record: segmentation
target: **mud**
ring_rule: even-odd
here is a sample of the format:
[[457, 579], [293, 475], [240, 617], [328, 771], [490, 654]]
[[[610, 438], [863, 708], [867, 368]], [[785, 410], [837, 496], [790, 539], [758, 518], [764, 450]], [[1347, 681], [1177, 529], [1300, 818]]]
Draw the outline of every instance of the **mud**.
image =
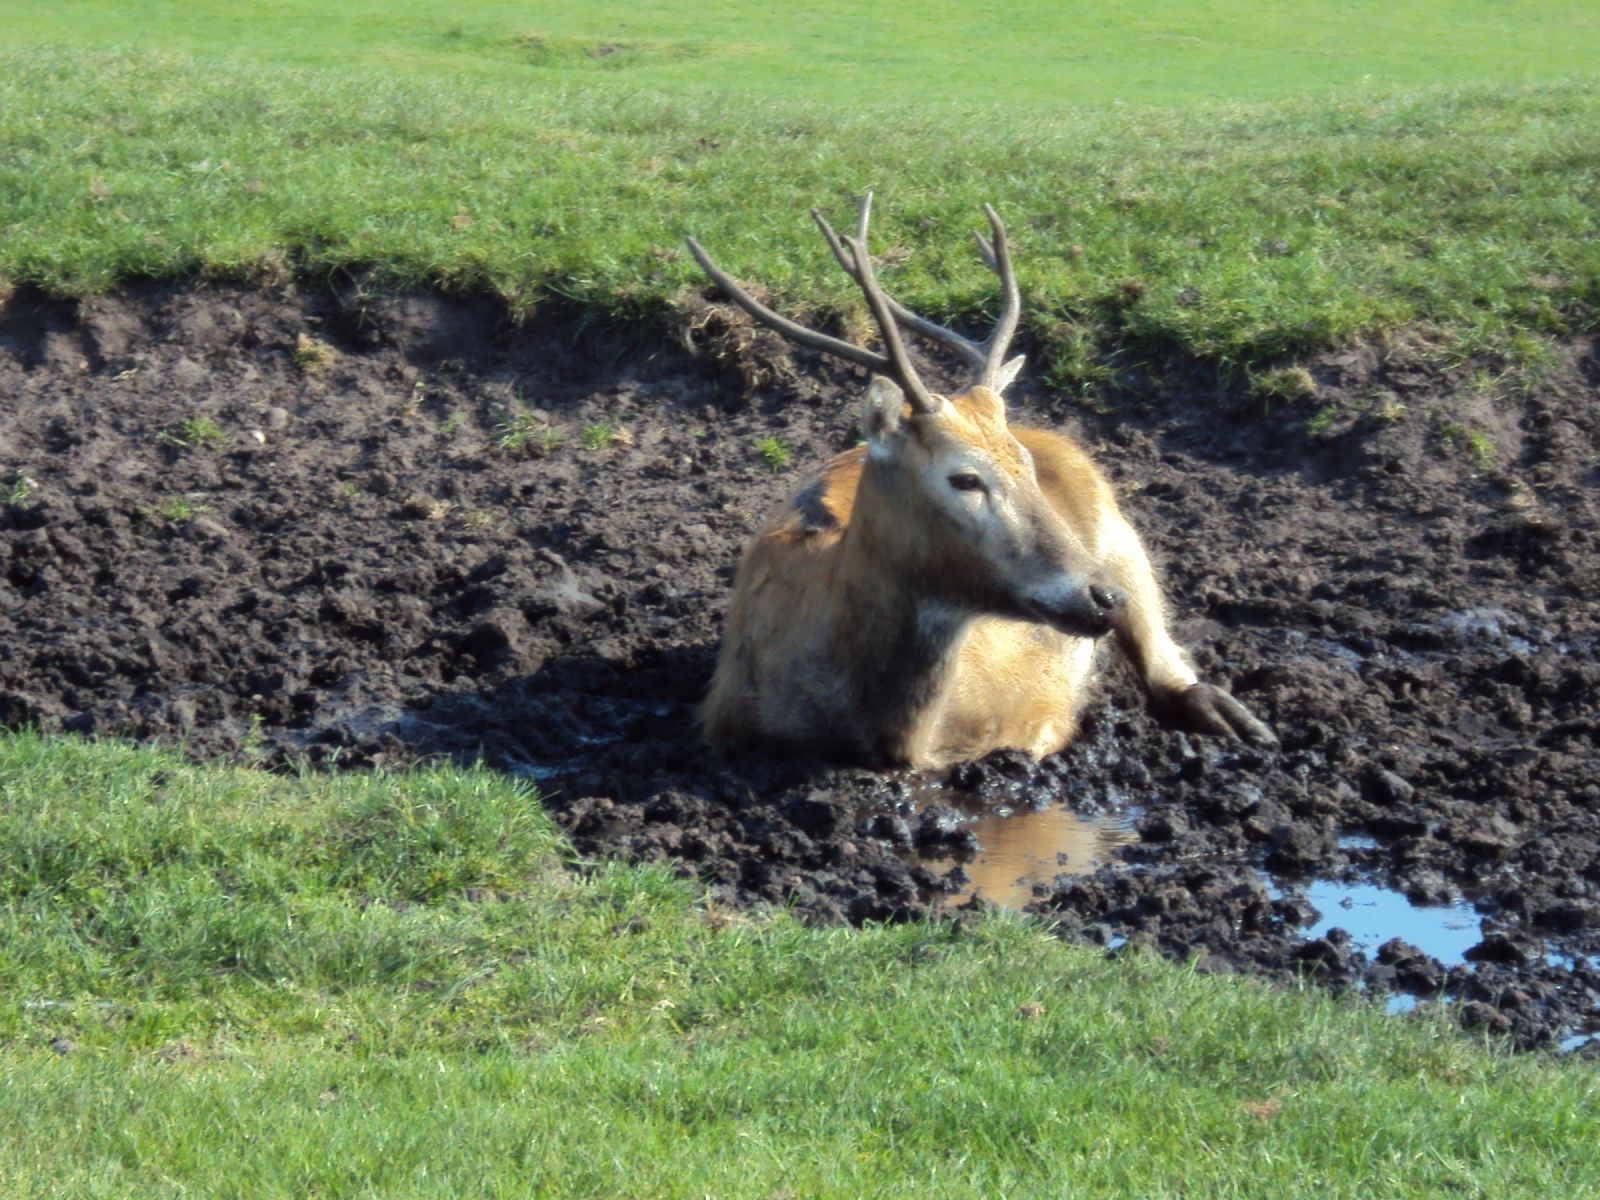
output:
[[[971, 824], [973, 807], [1062, 810], [1138, 834], [1089, 872], [1034, 882], [1020, 898], [1070, 936], [1117, 948], [1141, 943], [1216, 968], [1457, 1002], [1464, 1021], [1532, 1046], [1575, 1045], [1600, 1022], [1600, 776], [1597, 347], [1568, 345], [1539, 379], [1492, 383], [1493, 363], [1434, 368], [1422, 343], [1347, 351], [1312, 363], [1314, 402], [1252, 401], [1243, 383], [1188, 365], [1126, 372], [1090, 404], [1023, 382], [1014, 392], [1015, 419], [1070, 428], [1098, 452], [1164, 572], [1180, 635], [1203, 671], [1276, 726], [1280, 750], [1245, 749], [1163, 725], [1115, 661], [1080, 744], [1040, 765], [1004, 753], [933, 780], [710, 753], [693, 736], [692, 709], [707, 680], [738, 547], [760, 518], [828, 454], [854, 443], [856, 378], [701, 311], [684, 321], [684, 346], [646, 344], [556, 313], [512, 327], [491, 301], [375, 297], [353, 285], [309, 296], [148, 286], [77, 304], [17, 294], [0, 317], [0, 724], [159, 740], [205, 758], [395, 767], [436, 755], [472, 756], [537, 781], [581, 855], [670, 860], [731, 902], [789, 904], [816, 921], [914, 918], [972, 885], [980, 839], [1000, 849], [1008, 823]], [[1479, 928], [1459, 962], [1397, 940], [1357, 942], [1306, 897], [1316, 879], [1393, 889], [1420, 903], [1466, 906]], [[789, 461], [775, 470], [759, 444], [775, 436]], [[928, 786], [951, 788], [963, 803], [928, 802]]]

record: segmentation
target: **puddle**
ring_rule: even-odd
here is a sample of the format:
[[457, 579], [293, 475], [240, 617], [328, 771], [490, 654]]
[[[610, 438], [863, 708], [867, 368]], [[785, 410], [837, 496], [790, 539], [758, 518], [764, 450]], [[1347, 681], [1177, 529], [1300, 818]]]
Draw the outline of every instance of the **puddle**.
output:
[[1464, 953], [1482, 940], [1479, 915], [1466, 903], [1447, 906], [1418, 906], [1398, 891], [1373, 885], [1316, 881], [1303, 888], [1304, 896], [1322, 916], [1304, 932], [1308, 940], [1324, 936], [1335, 927], [1345, 930], [1356, 945], [1371, 955], [1383, 942], [1398, 937], [1449, 967], [1464, 962]]
[[[966, 800], [958, 793], [942, 790], [923, 794], [917, 807], [938, 802], [963, 813], [962, 829], [972, 832], [981, 847], [973, 858], [934, 851], [917, 856], [922, 864], [940, 875], [960, 866], [968, 882], [945, 902], [957, 905], [975, 894], [1002, 906], [1020, 908], [1036, 901], [1035, 885], [1049, 885], [1057, 876], [1087, 874], [1116, 859], [1118, 849], [1136, 841], [1137, 810], [1106, 816], [1082, 816], [1058, 805], [1038, 810], [1018, 810]], [[1464, 963], [1465, 952], [1482, 940], [1479, 914], [1466, 902], [1448, 906], [1416, 906], [1401, 892], [1369, 884], [1348, 884], [1321, 879], [1296, 889], [1322, 915], [1301, 934], [1309, 941], [1340, 927], [1370, 957], [1383, 942], [1398, 937], [1448, 966]], [[1361, 834], [1346, 839], [1351, 849], [1374, 840]], [[1282, 887], [1273, 887], [1274, 895], [1284, 895]]]
[[[974, 835], [981, 849], [973, 856], [929, 850], [916, 856], [921, 864], [940, 875], [959, 867], [967, 881], [942, 903], [956, 906], [975, 895], [1002, 906], [1019, 909], [1036, 901], [1035, 887], [1047, 888], [1057, 876], [1089, 874], [1118, 859], [1118, 850], [1139, 840], [1134, 826], [1142, 810], [1134, 809], [1107, 816], [1083, 816], [1057, 805], [1034, 811], [986, 804], [944, 789], [920, 794], [914, 807], [918, 812], [936, 803], [961, 813], [961, 829]], [[1351, 884], [1322, 879], [1287, 889], [1269, 876], [1264, 878], [1273, 896], [1300, 895], [1316, 909], [1320, 917], [1299, 932], [1306, 942], [1322, 937], [1337, 928], [1348, 934], [1353, 945], [1371, 959], [1382, 944], [1397, 937], [1448, 968], [1466, 963], [1466, 952], [1483, 942], [1482, 916], [1465, 900], [1451, 905], [1417, 905], [1399, 891], [1369, 883]], [[1546, 950], [1546, 961], [1553, 967], [1572, 969], [1585, 965], [1600, 971], [1600, 956]], [[1419, 1004], [1417, 997], [1397, 991], [1385, 998], [1390, 1013], [1408, 1012]], [[1340, 838], [1346, 851], [1376, 847], [1377, 841], [1364, 833]], [[1574, 1049], [1600, 1034], [1587, 1034], [1569, 1040]]]
[[1504, 609], [1479, 607], [1457, 610], [1443, 614], [1435, 623], [1438, 628], [1459, 642], [1488, 641], [1502, 643], [1513, 652], [1532, 655], [1536, 650], [1534, 644], [1525, 638], [1509, 632], [1517, 620]]
[[1572, 1054], [1595, 1042], [1600, 1039], [1600, 1032], [1572, 1034], [1556, 1043], [1558, 1052], [1565, 1054]]
[[1600, 953], [1590, 954], [1579, 951], [1551, 948], [1545, 953], [1545, 962], [1552, 967], [1571, 971], [1586, 967], [1590, 970], [1600, 973]]
[[943, 901], [946, 905], [957, 905], [976, 895], [1004, 907], [1021, 908], [1035, 901], [1034, 886], [1047, 885], [1058, 875], [1088, 874], [1114, 859], [1119, 848], [1138, 840], [1133, 827], [1138, 813], [1124, 813], [1113, 816], [1081, 816], [1063, 807], [1053, 806], [1038, 810], [1018, 809], [963, 801], [961, 795], [942, 790], [927, 797], [964, 813], [962, 828], [971, 832], [982, 847], [975, 857], [919, 855], [919, 862], [939, 875], [959, 866], [969, 881]]
[[1337, 840], [1338, 847], [1347, 852], [1361, 852], [1381, 849], [1381, 844], [1377, 838], [1371, 835], [1362, 833], [1342, 834]]
[[1352, 672], [1359, 673], [1366, 661], [1363, 655], [1341, 642], [1328, 638], [1309, 636], [1298, 631], [1291, 631], [1286, 638], [1292, 658], [1322, 658], [1331, 659]]

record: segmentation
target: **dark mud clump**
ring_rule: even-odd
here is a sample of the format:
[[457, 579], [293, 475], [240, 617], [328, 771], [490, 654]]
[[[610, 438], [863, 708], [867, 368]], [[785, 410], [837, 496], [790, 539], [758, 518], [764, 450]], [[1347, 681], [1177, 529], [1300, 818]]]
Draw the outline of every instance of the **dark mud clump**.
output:
[[[687, 348], [645, 348], [558, 316], [510, 327], [494, 304], [432, 297], [294, 296], [150, 286], [76, 304], [16, 295], [0, 322], [0, 724], [157, 739], [205, 756], [392, 766], [449, 753], [536, 778], [580, 853], [672, 860], [734, 902], [792, 904], [816, 920], [898, 919], [928, 912], [962, 877], [920, 864], [973, 851], [958, 811], [910, 804], [926, 780], [707, 752], [692, 730], [740, 543], [811, 466], [853, 442], [859, 380], [705, 313]], [[1311, 406], [1230, 405], [1215, 376], [1197, 367], [1121, 378], [1106, 411], [1020, 384], [1015, 419], [1071, 428], [1098, 452], [1163, 570], [1179, 633], [1206, 677], [1230, 688], [1277, 728], [1283, 747], [1263, 753], [1163, 726], [1115, 663], [1081, 743], [1042, 765], [1004, 754], [952, 773], [966, 800], [1126, 814], [1141, 835], [1096, 871], [1036, 887], [1033, 907], [1073, 935], [1114, 945], [1143, 942], [1214, 966], [1462, 1001], [1463, 1019], [1535, 1046], [1572, 1039], [1600, 1021], [1600, 667], [1596, 347], [1583, 342], [1537, 382], [1493, 379], [1495, 364], [1432, 370], [1420, 348], [1351, 352], [1310, 364], [1319, 392]], [[1470, 902], [1482, 936], [1457, 964], [1395, 939], [1367, 950], [1335, 928], [1308, 941], [1310, 879], [1376, 882], [1425, 903]]]

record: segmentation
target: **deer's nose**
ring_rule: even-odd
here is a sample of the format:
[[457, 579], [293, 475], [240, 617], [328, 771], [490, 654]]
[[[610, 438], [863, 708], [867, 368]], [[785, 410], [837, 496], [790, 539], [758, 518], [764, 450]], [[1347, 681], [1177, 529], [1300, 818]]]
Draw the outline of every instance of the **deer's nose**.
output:
[[1118, 590], [1095, 583], [1087, 589], [1090, 600], [1101, 613], [1107, 616], [1113, 616], [1121, 611], [1125, 602], [1124, 596]]
[[1024, 600], [1023, 607], [1036, 619], [1043, 621], [1072, 636], [1099, 637], [1112, 630], [1124, 605], [1124, 598], [1118, 590], [1102, 584], [1092, 584], [1087, 586], [1078, 586], [1065, 591], [1054, 591]]

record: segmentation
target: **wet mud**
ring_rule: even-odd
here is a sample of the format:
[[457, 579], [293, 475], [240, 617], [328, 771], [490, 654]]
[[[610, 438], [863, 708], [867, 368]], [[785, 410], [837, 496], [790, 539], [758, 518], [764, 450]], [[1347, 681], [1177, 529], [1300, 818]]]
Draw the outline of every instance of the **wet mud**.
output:
[[[1042, 764], [1005, 752], [930, 779], [708, 751], [693, 732], [740, 544], [825, 456], [854, 443], [859, 380], [707, 309], [686, 315], [680, 344], [646, 343], [555, 313], [512, 326], [491, 301], [374, 296], [354, 285], [313, 296], [147, 286], [77, 304], [18, 293], [0, 314], [0, 724], [159, 740], [199, 757], [391, 768], [439, 755], [477, 758], [537, 782], [581, 856], [671, 861], [730, 903], [791, 905], [813, 921], [893, 920], [1008, 901], [1113, 952], [1144, 944], [1203, 966], [1408, 998], [1454, 1000], [1464, 1022], [1534, 1046], [1579, 1046], [1600, 1021], [1600, 521], [1600, 358], [1590, 340], [1564, 346], [1543, 370], [1500, 379], [1495, 363], [1444, 367], [1421, 341], [1349, 350], [1313, 362], [1314, 400], [1253, 400], [1243, 382], [1194, 365], [1129, 371], [1089, 401], [1021, 382], [1013, 391], [1014, 420], [1068, 428], [1097, 452], [1163, 572], [1178, 634], [1201, 670], [1273, 724], [1283, 745], [1261, 751], [1165, 725], [1112, 654], [1081, 741]], [[1431, 947], [1406, 924], [1354, 932], [1356, 900], [1379, 894], [1454, 913], [1456, 942]]]

